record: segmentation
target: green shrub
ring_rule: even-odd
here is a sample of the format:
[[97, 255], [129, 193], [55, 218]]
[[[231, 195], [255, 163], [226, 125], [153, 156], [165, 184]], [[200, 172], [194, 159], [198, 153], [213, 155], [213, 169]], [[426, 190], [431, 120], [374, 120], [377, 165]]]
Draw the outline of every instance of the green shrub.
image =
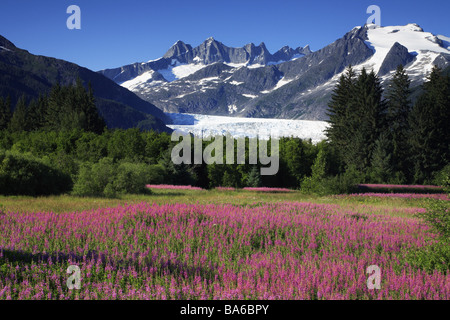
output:
[[450, 270], [450, 243], [447, 241], [442, 241], [419, 249], [407, 254], [406, 260], [409, 264], [427, 272], [432, 273], [436, 270], [445, 274]]
[[144, 193], [147, 191], [146, 184], [149, 184], [150, 170], [149, 166], [144, 164], [126, 163], [127, 162], [118, 165], [117, 173], [114, 182], [114, 190], [119, 193], [137, 194]]
[[427, 211], [424, 213], [420, 213], [417, 215], [430, 225], [432, 231], [439, 235], [438, 242], [407, 254], [407, 262], [412, 265], [428, 272], [432, 272], [435, 270], [447, 273], [450, 268], [450, 212], [448, 202], [440, 200], [429, 200], [429, 204], [427, 206]]
[[50, 166], [41, 159], [28, 155], [6, 151], [0, 151], [0, 194], [7, 195], [28, 195], [32, 196], [60, 194], [70, 191], [73, 183], [69, 175], [64, 173], [57, 169]]
[[440, 200], [428, 200], [427, 211], [424, 213], [420, 213], [417, 215], [430, 225], [433, 231], [440, 236], [441, 239], [448, 241], [450, 241], [450, 211], [448, 201]]
[[[105, 196], [104, 192], [106, 187], [114, 182], [116, 171], [116, 166], [111, 158], [102, 158], [99, 162], [94, 164], [88, 163], [83, 163], [80, 167], [79, 173], [73, 189], [73, 194], [80, 196]], [[109, 198], [115, 196], [111, 191], [112, 185], [107, 189]]]
[[84, 196], [103, 196], [111, 198], [115, 197], [119, 194], [132, 194], [151, 193], [146, 187], [146, 184], [152, 183], [152, 178], [160, 181], [164, 178], [157, 176], [156, 170], [163, 169], [156, 166], [149, 166], [145, 164], [139, 164], [124, 162], [117, 164], [110, 158], [103, 158], [96, 164], [86, 163], [82, 164], [75, 184], [73, 190], [73, 195]]
[[343, 194], [356, 193], [358, 189], [358, 184], [364, 181], [364, 175], [357, 170], [353, 167], [350, 167], [342, 174], [332, 177], [321, 177], [317, 176], [307, 177], [303, 179], [301, 186], [303, 192], [310, 193], [314, 193], [320, 195]]
[[149, 166], [148, 175], [148, 180], [145, 184], [163, 184], [167, 181], [165, 181], [166, 177], [166, 172], [165, 168], [161, 165], [159, 164], [155, 164], [157, 165], [151, 165]]
[[449, 194], [450, 194], [450, 164], [446, 166], [440, 171], [435, 174], [434, 177], [433, 183], [435, 184], [443, 187], [445, 192]]

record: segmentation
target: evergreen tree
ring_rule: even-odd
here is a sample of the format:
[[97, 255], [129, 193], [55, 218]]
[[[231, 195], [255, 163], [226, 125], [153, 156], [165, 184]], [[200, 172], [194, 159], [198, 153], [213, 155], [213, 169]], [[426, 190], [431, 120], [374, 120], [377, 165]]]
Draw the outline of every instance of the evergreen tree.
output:
[[329, 125], [325, 132], [331, 147], [338, 152], [335, 153], [342, 158], [346, 151], [349, 141], [350, 128], [349, 127], [349, 119], [351, 115], [349, 112], [349, 106], [354, 92], [355, 78], [355, 73], [351, 65], [347, 69], [345, 74], [342, 75], [336, 87], [333, 92], [330, 103], [329, 102], [327, 113]]
[[96, 106], [95, 102], [94, 93], [90, 81], [88, 85], [88, 90], [85, 108], [86, 119], [87, 123], [86, 122], [87, 131], [91, 131], [100, 134], [103, 132], [106, 126], [106, 122], [104, 120], [100, 115]]
[[11, 114], [10, 101], [9, 97], [6, 101], [1, 97], [0, 98], [0, 130], [7, 129], [9, 125], [12, 116]]
[[13, 132], [17, 132], [24, 131], [28, 130], [27, 125], [27, 108], [25, 96], [22, 96], [18, 101], [10, 122], [9, 127], [9, 129]]
[[52, 130], [59, 131], [61, 123], [60, 118], [63, 111], [62, 108], [63, 103], [62, 94], [62, 88], [59, 84], [55, 84], [51, 89], [48, 99], [48, 105], [46, 115], [45, 117], [46, 127]]
[[428, 181], [431, 179], [433, 172], [437, 172], [450, 162], [450, 77], [442, 75], [439, 68], [435, 66], [423, 86], [424, 92], [418, 99], [413, 108], [409, 118], [411, 133], [409, 143], [413, 155], [414, 167], [415, 171], [414, 178], [415, 182], [420, 183]]
[[354, 88], [354, 93], [348, 109], [349, 113], [348, 127], [350, 131], [348, 135], [349, 142], [347, 151], [344, 159], [347, 166], [355, 166], [359, 171], [364, 172], [369, 168], [376, 142], [381, 134], [386, 128], [386, 103], [382, 97], [383, 93], [380, 81], [373, 71], [369, 75], [363, 67]]
[[393, 179], [394, 168], [392, 159], [393, 157], [393, 150], [392, 141], [388, 137], [388, 133], [386, 132], [381, 134], [379, 139], [375, 142], [375, 148], [373, 153], [372, 158], [371, 178], [373, 183], [386, 183]]
[[259, 168], [256, 165], [252, 167], [252, 168], [247, 179], [247, 186], [250, 187], [261, 187], [262, 185], [261, 177]]
[[408, 162], [410, 155], [409, 148], [407, 142], [407, 138], [409, 134], [409, 125], [408, 118], [411, 111], [410, 90], [410, 80], [402, 65], [399, 65], [393, 78], [388, 87], [387, 92], [388, 105], [387, 114], [387, 119], [389, 127], [389, 138], [392, 142], [392, 155], [393, 171], [406, 173], [410, 165]]
[[326, 169], [327, 169], [325, 145], [319, 146], [319, 151], [313, 165], [312, 164], [311, 177], [305, 177], [302, 182], [301, 187], [303, 192], [321, 194], [325, 194], [325, 186], [323, 182], [326, 177]]
[[37, 100], [32, 100], [28, 108], [27, 123], [27, 127], [28, 127], [30, 131], [37, 130], [43, 128], [45, 125], [46, 114], [47, 100], [44, 96], [40, 96]]
[[53, 130], [65, 130], [80, 129], [97, 133], [102, 133], [106, 125], [104, 119], [100, 116], [96, 107], [92, 89], [89, 85], [89, 91], [87, 92], [79, 78], [74, 86], [62, 87], [56, 84], [51, 91], [48, 100], [48, 106], [46, 109], [46, 121], [47, 127]]

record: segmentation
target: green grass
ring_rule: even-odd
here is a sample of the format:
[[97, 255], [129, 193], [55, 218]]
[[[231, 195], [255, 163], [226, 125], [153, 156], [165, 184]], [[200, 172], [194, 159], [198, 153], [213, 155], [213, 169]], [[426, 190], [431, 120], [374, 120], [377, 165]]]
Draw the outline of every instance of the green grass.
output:
[[146, 202], [161, 204], [166, 203], [187, 203], [214, 204], [227, 203], [239, 205], [248, 205], [257, 202], [279, 202], [290, 201], [338, 204], [350, 210], [365, 211], [369, 213], [393, 210], [392, 214], [400, 216], [405, 215], [399, 209], [413, 207], [426, 207], [423, 199], [372, 198], [356, 198], [331, 196], [321, 197], [313, 195], [307, 195], [297, 191], [288, 193], [267, 193], [246, 191], [188, 190], [156, 190], [150, 195], [123, 195], [113, 199], [93, 197], [79, 197], [68, 195], [41, 197], [17, 196], [0, 196], [0, 207], [3, 211], [20, 212], [29, 212], [52, 211], [57, 213], [111, 207], [119, 205]]

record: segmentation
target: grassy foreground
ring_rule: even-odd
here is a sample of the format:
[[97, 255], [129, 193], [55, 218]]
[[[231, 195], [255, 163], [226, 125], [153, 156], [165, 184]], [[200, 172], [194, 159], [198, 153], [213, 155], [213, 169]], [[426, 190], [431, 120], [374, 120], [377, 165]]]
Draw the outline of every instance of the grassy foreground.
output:
[[393, 209], [398, 209], [399, 213], [401, 208], [424, 207], [427, 202], [427, 199], [408, 199], [367, 197], [363, 198], [341, 197], [332, 196], [322, 197], [305, 194], [297, 191], [282, 193], [275, 193], [257, 192], [237, 190], [236, 191], [200, 190], [155, 190], [152, 194], [146, 195], [123, 195], [113, 199], [94, 197], [79, 197], [67, 195], [42, 197], [14, 196], [0, 196], [0, 206], [4, 211], [21, 212], [52, 212], [59, 213], [113, 207], [118, 205], [133, 204], [144, 202], [163, 204], [183, 203], [192, 204], [226, 204], [245, 205], [260, 202], [269, 203], [290, 201], [301, 202], [311, 202], [325, 204], [336, 204], [350, 208], [358, 208], [362, 210], [368, 205], [378, 208]]

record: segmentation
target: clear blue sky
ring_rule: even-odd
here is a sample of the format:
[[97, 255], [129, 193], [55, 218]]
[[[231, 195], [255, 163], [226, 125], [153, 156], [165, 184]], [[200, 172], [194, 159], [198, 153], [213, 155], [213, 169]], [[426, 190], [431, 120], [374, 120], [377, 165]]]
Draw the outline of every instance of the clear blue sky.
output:
[[[6, 37], [17, 46], [36, 54], [51, 56], [70, 61], [94, 70], [116, 67], [135, 62], [141, 62], [159, 58], [179, 39], [196, 47], [207, 38], [211, 36], [229, 46], [239, 47], [251, 42], [258, 44], [264, 42], [271, 53], [286, 45], [293, 47], [310, 45], [313, 50], [317, 50], [336, 40], [357, 25], [363, 25], [369, 16], [366, 12], [367, 7], [372, 4], [380, 6], [382, 11], [381, 21], [382, 25], [403, 25], [409, 23], [418, 23], [425, 31], [450, 36], [450, 25], [449, 21], [450, 1], [444, 0], [411, 1], [397, 0], [384, 1], [374, 0], [329, 1], [315, 0], [236, 0], [220, 1], [174, 0], [168, 1], [134, 0], [0, 0], [0, 35]], [[66, 12], [67, 7], [74, 4], [81, 8], [81, 30], [67, 30], [66, 21], [69, 16]]]

